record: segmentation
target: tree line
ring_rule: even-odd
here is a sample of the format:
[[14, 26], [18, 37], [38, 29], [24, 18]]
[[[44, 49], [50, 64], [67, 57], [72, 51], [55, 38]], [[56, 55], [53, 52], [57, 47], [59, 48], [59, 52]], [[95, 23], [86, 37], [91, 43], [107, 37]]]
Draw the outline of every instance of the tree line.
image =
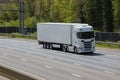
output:
[[[100, 31], [113, 32], [120, 32], [120, 0], [24, 0], [24, 4], [25, 10], [24, 9], [25, 17], [25, 27], [36, 27], [36, 23], [39, 22], [53, 22], [51, 21], [58, 22], [75, 23], [87, 23], [93, 26], [96, 30]], [[0, 10], [0, 26], [19, 26], [19, 13], [6, 11], [2, 12]], [[17, 5], [13, 5], [14, 8]]]

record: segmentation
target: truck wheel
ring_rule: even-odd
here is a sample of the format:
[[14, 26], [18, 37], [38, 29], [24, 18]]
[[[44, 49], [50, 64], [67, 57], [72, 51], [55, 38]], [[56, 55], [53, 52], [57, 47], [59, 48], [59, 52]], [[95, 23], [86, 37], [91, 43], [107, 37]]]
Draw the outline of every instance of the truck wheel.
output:
[[47, 49], [47, 43], [44, 43], [44, 48]]
[[52, 51], [53, 48], [52, 44], [50, 42], [50, 48]]
[[66, 46], [66, 52], [69, 52], [69, 48], [70, 47]]
[[43, 43], [43, 48], [45, 48], [45, 43]]
[[62, 45], [62, 51], [65, 52], [66, 52], [66, 46], [64, 45]]
[[94, 54], [94, 52], [89, 52], [90, 54]]
[[38, 42], [39, 46], [41, 43], [39, 40]]
[[48, 45], [50, 44], [46, 43], [46, 49], [48, 49]]
[[78, 54], [78, 51], [76, 47], [74, 49], [74, 53]]
[[50, 49], [50, 43], [47, 43], [47, 49]]

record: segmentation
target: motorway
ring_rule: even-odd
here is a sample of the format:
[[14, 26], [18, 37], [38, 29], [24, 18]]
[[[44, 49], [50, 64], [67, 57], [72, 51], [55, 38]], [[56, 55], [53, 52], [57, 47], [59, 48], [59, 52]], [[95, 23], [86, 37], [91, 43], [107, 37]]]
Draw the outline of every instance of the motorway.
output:
[[98, 48], [96, 48], [96, 52], [93, 54], [77, 54], [64, 52], [57, 50], [52, 50], [44, 49], [43, 50], [42, 45], [38, 45], [37, 41], [31, 40], [12, 39], [1, 38], [0, 41], [0, 66], [5, 66], [16, 70], [32, 76], [39, 80], [120, 80], [120, 50], [116, 49]]

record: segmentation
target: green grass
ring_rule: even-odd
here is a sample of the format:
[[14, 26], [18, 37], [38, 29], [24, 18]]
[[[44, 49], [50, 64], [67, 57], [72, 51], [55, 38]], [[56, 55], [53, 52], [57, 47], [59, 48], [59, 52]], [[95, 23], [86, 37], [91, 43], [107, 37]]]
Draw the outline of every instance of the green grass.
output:
[[15, 33], [11, 34], [0, 34], [0, 36], [2, 36], [10, 38], [20, 38], [31, 39], [35, 39], [36, 41], [37, 37], [32, 35], [33, 36], [29, 35], [23, 35]]
[[97, 48], [98, 47], [109, 48], [120, 49], [120, 45], [109, 44], [101, 43], [96, 43]]
[[[11, 34], [0, 34], [0, 36], [4, 36], [10, 38], [19, 38], [30, 39], [37, 40], [37, 35], [36, 37], [37, 33], [30, 33], [30, 35], [22, 35], [18, 33], [13, 33]], [[99, 42], [96, 42], [96, 46], [99, 47], [111, 48], [115, 48], [120, 49], [120, 43], [120, 41], [116, 42], [111, 42], [115, 44], [108, 44]], [[119, 45], [114, 45], [117, 44], [119, 44]]]

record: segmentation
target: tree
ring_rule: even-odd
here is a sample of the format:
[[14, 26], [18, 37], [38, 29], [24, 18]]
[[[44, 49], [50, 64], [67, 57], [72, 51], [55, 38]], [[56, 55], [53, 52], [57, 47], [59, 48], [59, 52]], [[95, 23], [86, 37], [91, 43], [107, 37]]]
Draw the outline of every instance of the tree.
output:
[[33, 0], [24, 0], [25, 4], [25, 13], [30, 17], [34, 16], [35, 3], [35, 1]]
[[102, 27], [103, 23], [103, 12], [102, 1], [100, 0], [86, 0], [86, 17], [87, 23], [91, 24], [91, 25], [97, 29], [99, 29], [99, 31]]
[[80, 21], [80, 23], [85, 23], [86, 22], [85, 18], [86, 14], [85, 9], [86, 0], [78, 0], [79, 6], [78, 4], [79, 8], [79, 16], [78, 14]]
[[[73, 18], [75, 14], [75, 11], [77, 11], [76, 9], [73, 14], [73, 7], [75, 10], [74, 3], [73, 1], [75, 0], [54, 0], [54, 16], [55, 14], [54, 18], [55, 16], [55, 21], [58, 22], [73, 22], [74, 19]], [[66, 4], [67, 4], [67, 5], [66, 6]]]
[[[65, 18], [63, 18], [64, 20], [64, 22], [79, 22], [79, 17], [78, 16], [79, 12], [78, 14], [79, 10], [78, 12], [79, 9], [78, 4], [78, 0], [66, 0], [65, 4], [64, 2], [65, 10], [64, 8], [65, 13], [63, 14], [65, 14]], [[69, 3], [68, 4], [68, 2], [69, 2]], [[67, 5], [66, 6], [66, 4], [67, 4]]]
[[115, 0], [115, 21], [116, 31], [119, 31], [120, 29], [120, 0]]
[[55, 15], [55, 21], [58, 22], [76, 22], [74, 23], [84, 22], [85, 21], [84, 18], [85, 17], [84, 12], [84, 8], [83, 10], [84, 6], [85, 3], [84, 2], [86, 1], [82, 0], [61, 0], [63, 1], [59, 0], [54, 0], [55, 2], [54, 1], [55, 6], [54, 4], [55, 7], [54, 9]]
[[34, 17], [35, 15], [38, 21], [38, 19], [43, 22], [50, 21], [51, 21], [50, 17], [51, 13], [50, 14], [51, 6], [51, 0], [35, 0], [35, 6], [34, 10], [35, 14]]
[[112, 0], [103, 0], [103, 17], [104, 27], [105, 31], [109, 32], [113, 32], [114, 31], [113, 18], [113, 11], [112, 4]]

